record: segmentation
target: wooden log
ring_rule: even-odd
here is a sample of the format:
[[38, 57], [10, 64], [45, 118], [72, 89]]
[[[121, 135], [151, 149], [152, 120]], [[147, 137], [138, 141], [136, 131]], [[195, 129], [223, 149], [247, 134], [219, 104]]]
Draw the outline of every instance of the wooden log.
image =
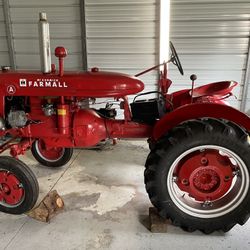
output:
[[164, 219], [158, 214], [158, 210], [154, 207], [150, 207], [149, 210], [149, 215], [150, 231], [153, 233], [166, 233], [167, 231], [168, 220]]
[[44, 222], [49, 222], [51, 219], [53, 217], [61, 211], [62, 211], [64, 207], [64, 203], [62, 198], [59, 195], [56, 190], [53, 190], [46, 195], [37, 207], [33, 208], [32, 210], [27, 213], [28, 216], [34, 219]]

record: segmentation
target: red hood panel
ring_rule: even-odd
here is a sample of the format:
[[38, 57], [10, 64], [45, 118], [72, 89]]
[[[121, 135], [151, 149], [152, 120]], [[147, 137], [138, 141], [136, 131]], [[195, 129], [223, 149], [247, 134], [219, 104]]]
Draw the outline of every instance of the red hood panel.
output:
[[45, 96], [51, 96], [55, 95], [64, 96], [99, 97], [119, 97], [138, 93], [144, 89], [144, 83], [139, 79], [129, 75], [111, 72], [65, 72], [64, 76], [61, 77], [56, 74], [41, 74], [41, 72], [9, 72], [0, 72], [0, 87], [2, 91], [13, 95]]

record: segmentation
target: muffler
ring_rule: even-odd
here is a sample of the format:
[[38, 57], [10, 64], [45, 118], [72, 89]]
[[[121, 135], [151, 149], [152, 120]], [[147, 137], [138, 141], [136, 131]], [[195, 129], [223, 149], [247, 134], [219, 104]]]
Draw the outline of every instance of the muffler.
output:
[[50, 43], [49, 24], [47, 20], [47, 18], [46, 13], [39, 13], [39, 20], [38, 24], [39, 36], [40, 58], [41, 64], [41, 69], [43, 73], [50, 73], [51, 71], [51, 56]]

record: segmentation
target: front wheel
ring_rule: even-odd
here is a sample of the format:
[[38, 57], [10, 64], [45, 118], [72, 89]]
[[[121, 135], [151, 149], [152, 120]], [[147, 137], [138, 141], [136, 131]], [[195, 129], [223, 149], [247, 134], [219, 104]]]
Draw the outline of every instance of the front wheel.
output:
[[202, 120], [195, 120], [186, 122], [177, 127], [159, 141], [149, 155], [146, 163], [145, 178], [146, 188], [152, 203], [157, 207], [161, 216], [165, 218], [170, 218], [174, 224], [179, 226], [188, 231], [200, 230], [207, 234], [217, 230], [229, 231], [236, 224], [244, 224], [249, 217], [250, 197], [250, 148], [247, 137], [247, 133], [239, 127], [232, 123], [218, 120], [208, 119]]
[[11, 157], [5, 156], [1, 156], [0, 159], [0, 211], [11, 214], [21, 214], [26, 212], [33, 208], [37, 200], [39, 192], [39, 188], [37, 180], [35, 176], [31, 170], [22, 162], [18, 160]]
[[42, 139], [37, 139], [39, 140], [34, 141], [31, 148], [31, 151], [34, 157], [37, 161], [43, 165], [50, 167], [60, 167], [68, 163], [71, 158], [73, 153], [73, 149], [72, 148], [54, 147], [50, 147], [49, 149]]

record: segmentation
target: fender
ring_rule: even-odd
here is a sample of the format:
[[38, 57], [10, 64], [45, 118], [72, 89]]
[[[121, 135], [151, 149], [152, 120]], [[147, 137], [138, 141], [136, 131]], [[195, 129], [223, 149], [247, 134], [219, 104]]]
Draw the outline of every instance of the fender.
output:
[[204, 118], [208, 118], [208, 117], [212, 118], [223, 119], [231, 121], [246, 129], [248, 131], [250, 131], [250, 117], [234, 108], [220, 104], [210, 103], [194, 103], [196, 104], [191, 104], [180, 107], [162, 117], [155, 125], [153, 129], [153, 134], [152, 139], [157, 140], [166, 133], [173, 128], [179, 124], [185, 121], [193, 119]]

